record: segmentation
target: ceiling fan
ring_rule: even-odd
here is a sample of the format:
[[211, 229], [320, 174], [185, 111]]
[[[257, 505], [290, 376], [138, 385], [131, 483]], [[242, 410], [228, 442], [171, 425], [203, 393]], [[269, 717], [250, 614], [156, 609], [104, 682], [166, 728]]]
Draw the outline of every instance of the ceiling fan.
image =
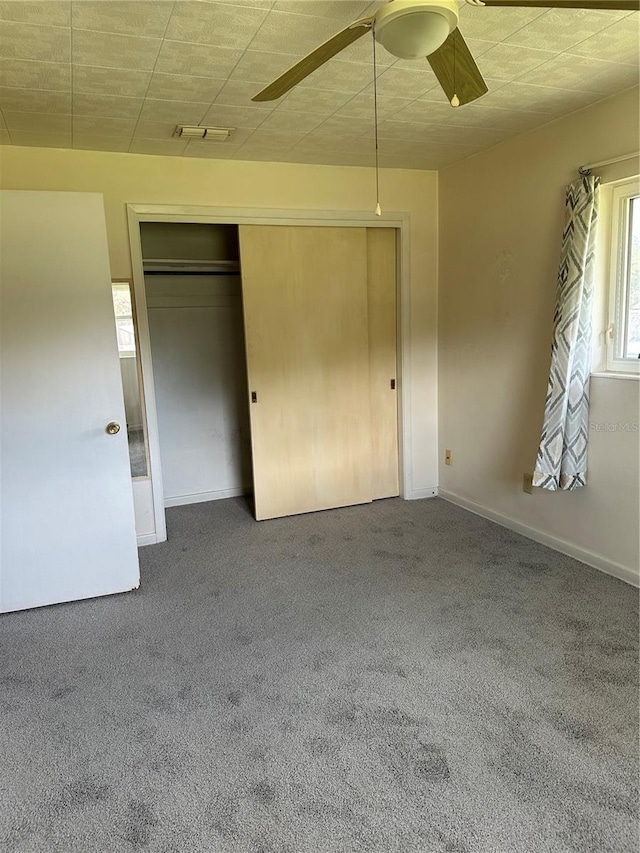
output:
[[[406, 59], [419, 59], [426, 58], [452, 106], [464, 105], [484, 95], [488, 88], [458, 27], [458, 0], [390, 0], [373, 15], [354, 22], [314, 50], [252, 98], [253, 101], [267, 101], [279, 98], [317, 69], [367, 32], [372, 31], [374, 39], [395, 56]], [[465, 0], [471, 5], [479, 7], [537, 7], [550, 9], [617, 10], [632, 11], [640, 9], [640, 0]]]

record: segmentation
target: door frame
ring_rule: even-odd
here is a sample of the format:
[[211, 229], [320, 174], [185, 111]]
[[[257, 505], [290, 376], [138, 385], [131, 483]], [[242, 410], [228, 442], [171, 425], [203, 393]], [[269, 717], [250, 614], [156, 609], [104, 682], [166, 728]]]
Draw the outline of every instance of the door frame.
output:
[[133, 291], [138, 322], [139, 348], [148, 441], [148, 462], [156, 533], [144, 537], [142, 544], [165, 541], [167, 536], [160, 453], [160, 447], [142, 253], [140, 225], [145, 222], [173, 222], [177, 223], [283, 225], [342, 227], [367, 227], [394, 228], [396, 233], [396, 296], [398, 420], [398, 451], [400, 498], [411, 499], [412, 448], [410, 422], [411, 402], [410, 315], [410, 213], [393, 211], [379, 216], [367, 211], [338, 211], [292, 210], [181, 205], [131, 204], [126, 205], [134, 287]]

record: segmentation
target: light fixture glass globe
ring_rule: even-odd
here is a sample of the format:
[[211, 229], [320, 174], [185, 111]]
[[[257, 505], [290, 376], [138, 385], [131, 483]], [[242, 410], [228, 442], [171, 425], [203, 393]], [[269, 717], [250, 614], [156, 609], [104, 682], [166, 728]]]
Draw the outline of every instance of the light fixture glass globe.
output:
[[423, 58], [431, 54], [443, 44], [451, 32], [450, 22], [446, 16], [438, 11], [417, 10], [413, 12], [407, 12], [390, 19], [381, 21], [376, 30], [376, 38], [392, 55], [405, 59], [414, 59]]

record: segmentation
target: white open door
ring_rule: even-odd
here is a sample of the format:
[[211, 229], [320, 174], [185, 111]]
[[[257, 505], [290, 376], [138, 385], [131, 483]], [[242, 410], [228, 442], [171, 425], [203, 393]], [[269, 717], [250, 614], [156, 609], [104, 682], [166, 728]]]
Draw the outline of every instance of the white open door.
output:
[[[139, 576], [125, 414], [116, 339], [102, 195], [90, 193], [4, 191], [0, 193], [1, 385], [0, 526], [0, 611], [11, 611], [125, 591], [139, 586]], [[114, 435], [106, 430], [111, 422], [123, 427]]]

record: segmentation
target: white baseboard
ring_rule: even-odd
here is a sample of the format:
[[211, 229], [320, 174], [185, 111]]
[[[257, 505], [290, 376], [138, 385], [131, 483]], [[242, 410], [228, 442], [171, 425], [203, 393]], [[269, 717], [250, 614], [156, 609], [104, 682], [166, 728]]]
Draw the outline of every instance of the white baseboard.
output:
[[248, 488], [242, 487], [218, 490], [213, 491], [169, 497], [165, 497], [164, 502], [165, 508], [186, 505], [196, 503], [205, 502], [240, 496], [248, 493]]
[[137, 535], [137, 543], [138, 547], [141, 547], [154, 544], [157, 544], [158, 540], [156, 533]]
[[544, 545], [636, 587], [640, 586], [640, 574], [632, 569], [610, 560], [602, 556], [525, 524], [451, 492], [439, 489], [439, 497]]
[[421, 489], [415, 489], [405, 495], [405, 499], [410, 500], [415, 500], [429, 498], [438, 496], [438, 489], [436, 486], [434, 486]]

